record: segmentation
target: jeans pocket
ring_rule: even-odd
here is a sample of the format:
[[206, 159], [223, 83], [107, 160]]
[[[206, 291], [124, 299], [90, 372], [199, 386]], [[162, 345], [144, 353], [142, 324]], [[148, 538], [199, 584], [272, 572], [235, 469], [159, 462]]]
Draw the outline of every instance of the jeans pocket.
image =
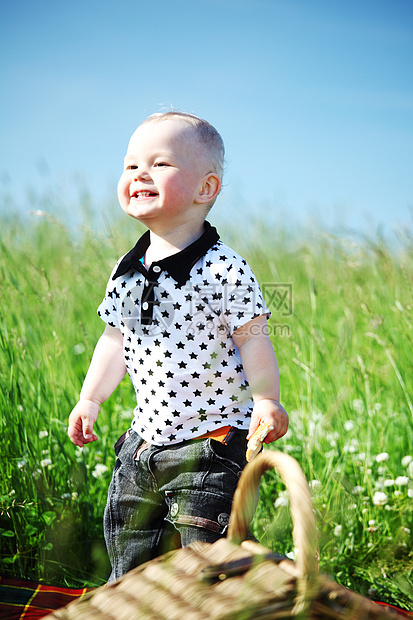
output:
[[114, 447], [115, 455], [118, 456], [121, 449], [124, 443], [130, 435], [131, 431], [129, 428], [128, 430], [121, 435], [114, 445]]
[[246, 451], [244, 441], [235, 441], [227, 445], [221, 443], [212, 439], [209, 439], [209, 447], [213, 455], [213, 458], [215, 462], [220, 464], [223, 468], [230, 471], [238, 478], [239, 478], [247, 462], [246, 459]]
[[[173, 524], [178, 531], [184, 528], [198, 528], [216, 533], [222, 535], [224, 534], [228, 526], [231, 509], [231, 500], [216, 494], [208, 492], [195, 490], [181, 490], [179, 491], [165, 491], [165, 498], [168, 508], [168, 513], [166, 520]], [[193, 531], [194, 539], [200, 536]]]

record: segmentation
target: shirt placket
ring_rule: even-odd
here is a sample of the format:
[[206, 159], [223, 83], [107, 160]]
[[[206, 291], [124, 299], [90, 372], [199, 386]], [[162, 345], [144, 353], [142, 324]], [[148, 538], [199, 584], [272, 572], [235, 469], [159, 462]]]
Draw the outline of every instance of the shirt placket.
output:
[[157, 264], [152, 264], [146, 274], [141, 299], [141, 325], [151, 325], [153, 321], [153, 316], [154, 306], [159, 305], [159, 302], [156, 298], [155, 293], [155, 289], [158, 285], [158, 279], [163, 269]]

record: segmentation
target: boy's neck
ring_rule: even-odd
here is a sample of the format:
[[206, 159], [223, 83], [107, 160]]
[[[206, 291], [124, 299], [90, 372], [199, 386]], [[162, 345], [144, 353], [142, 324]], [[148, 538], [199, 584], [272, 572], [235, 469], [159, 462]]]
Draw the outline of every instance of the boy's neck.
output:
[[145, 264], [148, 268], [151, 263], [155, 262], [179, 252], [189, 246], [203, 234], [204, 230], [204, 220], [196, 225], [190, 226], [181, 226], [165, 231], [154, 231], [150, 229], [150, 244], [145, 255]]

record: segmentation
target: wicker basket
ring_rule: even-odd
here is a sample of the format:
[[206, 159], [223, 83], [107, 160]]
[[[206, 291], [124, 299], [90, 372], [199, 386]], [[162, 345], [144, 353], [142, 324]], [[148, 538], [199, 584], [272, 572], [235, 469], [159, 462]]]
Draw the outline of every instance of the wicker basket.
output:
[[[146, 620], [246, 620], [251, 618], [263, 620], [288, 618], [365, 620], [370, 619], [398, 619], [399, 615], [372, 602], [368, 599], [346, 589], [318, 573], [316, 556], [317, 536], [311, 497], [307, 482], [297, 462], [292, 457], [276, 451], [266, 450], [249, 463], [242, 475], [235, 494], [227, 538], [218, 540], [215, 544], [196, 543], [156, 558], [134, 569], [115, 582], [97, 589], [45, 618], [52, 620]], [[245, 539], [255, 500], [255, 491], [264, 472], [273, 467], [278, 471], [289, 492], [294, 544], [297, 550], [296, 563], [278, 556], [259, 544]]]

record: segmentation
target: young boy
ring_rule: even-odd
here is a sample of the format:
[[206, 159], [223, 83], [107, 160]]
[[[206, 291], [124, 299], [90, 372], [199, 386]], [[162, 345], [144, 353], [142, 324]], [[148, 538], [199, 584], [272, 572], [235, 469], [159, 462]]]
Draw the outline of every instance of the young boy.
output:
[[257, 283], [247, 263], [220, 240], [216, 231], [205, 219], [221, 189], [224, 149], [221, 137], [209, 123], [195, 116], [174, 112], [152, 115], [131, 136], [117, 192], [122, 210], [149, 228], [132, 250], [117, 262], [110, 278], [105, 297], [97, 312], [107, 325], [98, 342], [78, 402], [70, 415], [68, 437], [79, 447], [98, 439], [92, 430], [101, 406], [128, 372], [136, 393], [137, 402], [131, 427], [115, 444], [116, 461], [104, 516], [105, 538], [112, 567], [110, 581], [168, 549], [178, 531], [182, 547], [195, 540], [213, 542], [226, 534], [232, 499], [245, 459], [247, 440], [263, 421], [273, 426], [265, 442], [275, 441], [287, 432], [288, 416], [279, 402], [279, 378], [276, 358], [267, 332], [268, 311]]

